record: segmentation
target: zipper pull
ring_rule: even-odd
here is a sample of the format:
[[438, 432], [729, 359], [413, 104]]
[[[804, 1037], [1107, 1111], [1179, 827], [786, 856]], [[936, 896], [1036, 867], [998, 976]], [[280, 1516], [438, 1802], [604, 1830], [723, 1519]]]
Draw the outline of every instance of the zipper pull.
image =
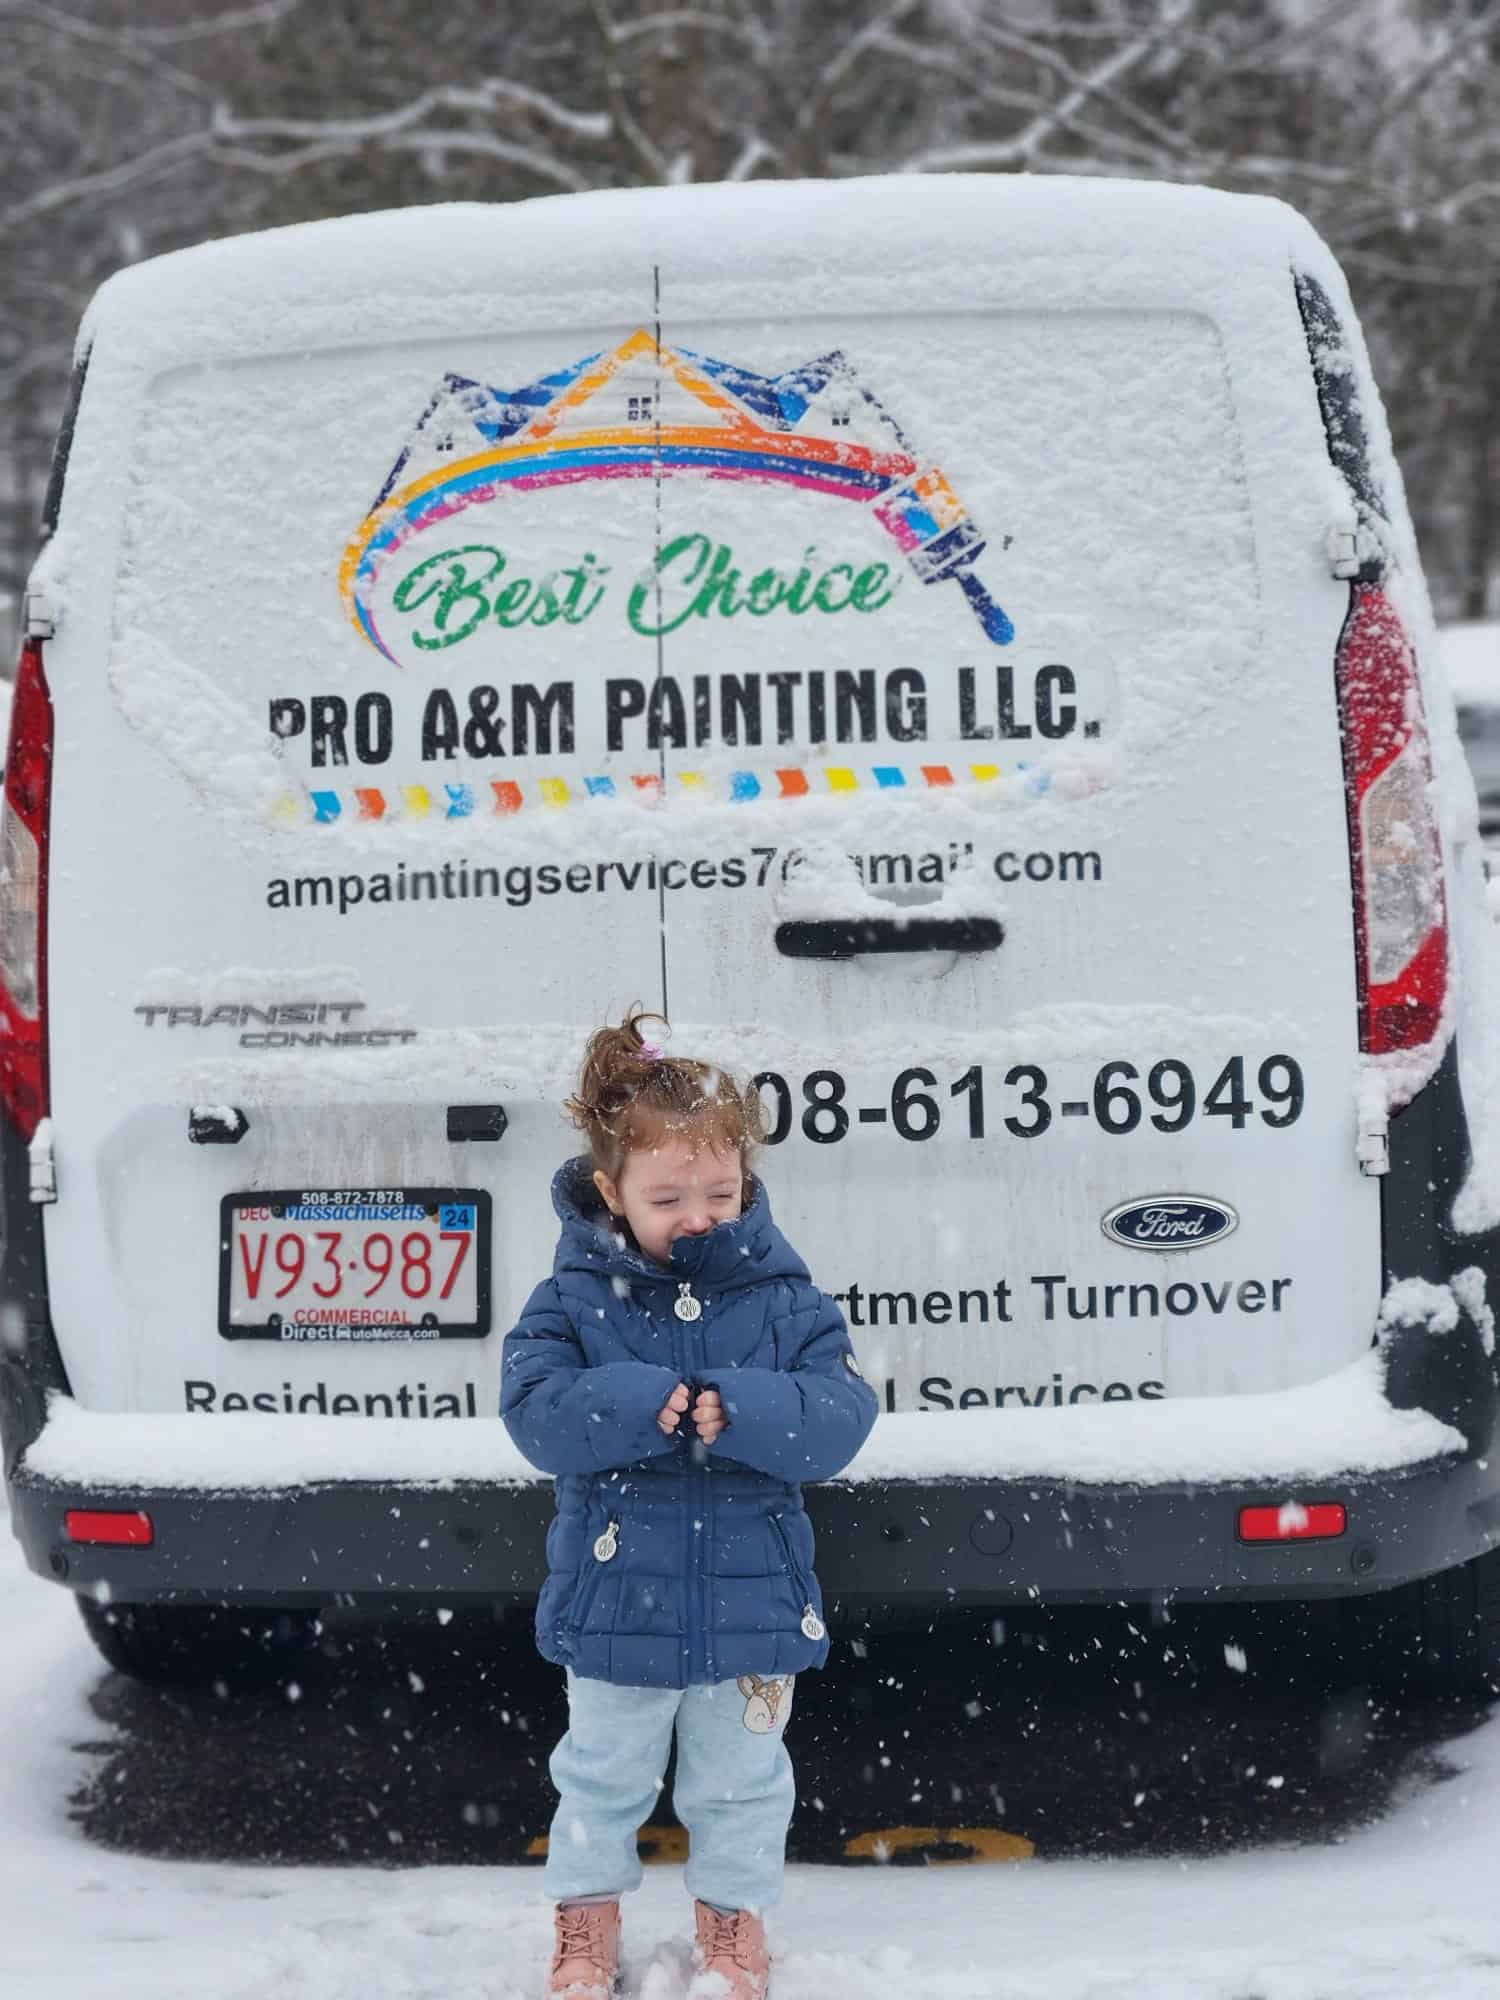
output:
[[673, 1311], [680, 1321], [691, 1323], [697, 1321], [701, 1317], [703, 1309], [702, 1302], [692, 1294], [691, 1281], [682, 1281], [679, 1286], [679, 1295], [673, 1303]]
[[610, 1520], [605, 1531], [593, 1543], [593, 1552], [596, 1560], [601, 1563], [605, 1563], [613, 1559], [617, 1553], [619, 1524], [617, 1520]]
[[826, 1635], [826, 1627], [810, 1602], [805, 1605], [801, 1623], [801, 1630], [810, 1641], [821, 1641]]

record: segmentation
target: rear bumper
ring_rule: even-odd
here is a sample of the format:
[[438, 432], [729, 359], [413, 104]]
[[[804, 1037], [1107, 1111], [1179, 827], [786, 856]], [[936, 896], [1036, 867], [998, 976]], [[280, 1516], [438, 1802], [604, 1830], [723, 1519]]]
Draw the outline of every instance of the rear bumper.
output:
[[[885, 1480], [810, 1489], [807, 1498], [819, 1537], [818, 1571], [829, 1603], [863, 1611], [1017, 1603], [1334, 1597], [1382, 1589], [1448, 1568], [1500, 1542], [1500, 1489], [1495, 1470], [1471, 1458], [1447, 1458], [1375, 1476], [1262, 1483], [1082, 1487], [1038, 1481]], [[116, 1601], [234, 1601], [265, 1604], [521, 1604], [535, 1597], [544, 1576], [544, 1542], [552, 1507], [551, 1484], [410, 1486], [360, 1480], [266, 1492], [101, 1487], [36, 1477], [21, 1465], [11, 1482], [11, 1521], [32, 1569], [79, 1591], [106, 1589]], [[1344, 1502], [1349, 1527], [1336, 1541], [1249, 1545], [1237, 1539], [1238, 1509], [1288, 1499]], [[147, 1547], [78, 1546], [68, 1539], [64, 1516], [74, 1507], [138, 1509], [151, 1515], [155, 1540]]]

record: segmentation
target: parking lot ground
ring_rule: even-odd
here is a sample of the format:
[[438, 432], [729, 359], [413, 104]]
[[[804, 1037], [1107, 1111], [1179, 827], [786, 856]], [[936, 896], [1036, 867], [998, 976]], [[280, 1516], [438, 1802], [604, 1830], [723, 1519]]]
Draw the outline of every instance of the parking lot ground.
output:
[[[790, 1846], [792, 1859], [860, 1866], [1079, 1856], [1204, 1855], [1268, 1842], [1335, 1842], [1452, 1768], [1444, 1747], [1483, 1720], [1485, 1704], [1381, 1702], [1349, 1676], [1326, 1617], [1304, 1611], [1180, 1610], [1166, 1623], [1129, 1609], [945, 1618], [931, 1629], [839, 1640], [828, 1670], [800, 1677], [790, 1737], [800, 1790]], [[293, 1676], [258, 1691], [162, 1691], [103, 1674], [90, 1699], [102, 1731], [84, 1745], [86, 1775], [71, 1809], [89, 1841], [142, 1854], [195, 1860], [524, 1864], [541, 1859], [551, 1804], [545, 1758], [566, 1720], [562, 1676], [537, 1658], [527, 1634], [457, 1617], [447, 1622], [333, 1626]], [[681, 1832], [666, 1809], [642, 1840], [653, 1858], [681, 1860]]]

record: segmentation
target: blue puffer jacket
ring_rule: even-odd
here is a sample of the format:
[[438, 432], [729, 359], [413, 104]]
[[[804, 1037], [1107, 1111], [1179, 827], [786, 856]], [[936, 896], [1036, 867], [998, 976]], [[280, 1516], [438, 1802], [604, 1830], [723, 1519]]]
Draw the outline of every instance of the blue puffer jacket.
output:
[[[678, 1687], [754, 1674], [787, 1675], [824, 1663], [828, 1647], [800, 1483], [833, 1477], [851, 1460], [875, 1421], [878, 1399], [857, 1372], [843, 1317], [773, 1223], [764, 1189], [753, 1180], [751, 1204], [739, 1218], [672, 1245], [670, 1268], [632, 1246], [599, 1201], [585, 1161], [572, 1161], [555, 1176], [552, 1199], [563, 1224], [552, 1278], [538, 1287], [503, 1347], [502, 1416], [519, 1449], [556, 1481], [556, 1516], [548, 1535], [549, 1576], [538, 1605], [537, 1636], [543, 1656], [586, 1677], [627, 1685]], [[685, 1417], [677, 1434], [663, 1434], [656, 1417], [679, 1382], [720, 1390], [729, 1426], [707, 1449]], [[673, 1312], [679, 1298], [702, 1302], [696, 1320]]]

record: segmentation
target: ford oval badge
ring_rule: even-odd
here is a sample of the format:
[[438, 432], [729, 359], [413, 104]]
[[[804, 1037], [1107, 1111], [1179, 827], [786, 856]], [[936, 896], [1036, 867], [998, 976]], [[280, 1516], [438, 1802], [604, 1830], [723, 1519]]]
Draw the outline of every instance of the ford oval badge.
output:
[[1103, 1217], [1101, 1227], [1108, 1238], [1125, 1246], [1153, 1251], [1179, 1251], [1200, 1248], [1222, 1239], [1238, 1228], [1238, 1212], [1226, 1202], [1200, 1196], [1171, 1194], [1137, 1198], [1118, 1204]]

